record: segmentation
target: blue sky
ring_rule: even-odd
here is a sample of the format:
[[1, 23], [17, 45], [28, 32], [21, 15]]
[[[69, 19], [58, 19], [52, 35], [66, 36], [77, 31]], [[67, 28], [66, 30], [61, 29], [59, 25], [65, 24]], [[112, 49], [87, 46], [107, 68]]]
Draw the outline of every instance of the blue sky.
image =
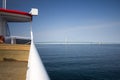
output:
[[[32, 7], [40, 9], [39, 10], [39, 15], [34, 17], [33, 20], [32, 27], [33, 25], [34, 38], [36, 42], [64, 42], [67, 38], [67, 41], [72, 42], [119, 42], [120, 44], [120, 0], [26, 0], [28, 1], [20, 0], [7, 0], [7, 8], [10, 9], [20, 10], [24, 11], [29, 12]], [[29, 36], [29, 24], [23, 25], [16, 24], [16, 25], [10, 24], [10, 28], [12, 35], [24, 35]], [[16, 27], [14, 26], [18, 25], [18, 27]], [[21, 27], [22, 25], [22, 29]]]

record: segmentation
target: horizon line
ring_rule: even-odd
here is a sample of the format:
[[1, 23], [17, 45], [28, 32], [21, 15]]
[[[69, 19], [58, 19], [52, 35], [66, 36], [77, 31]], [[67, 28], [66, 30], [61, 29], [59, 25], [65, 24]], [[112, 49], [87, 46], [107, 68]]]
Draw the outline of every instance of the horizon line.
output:
[[120, 42], [36, 42], [34, 43], [41, 44], [120, 44]]

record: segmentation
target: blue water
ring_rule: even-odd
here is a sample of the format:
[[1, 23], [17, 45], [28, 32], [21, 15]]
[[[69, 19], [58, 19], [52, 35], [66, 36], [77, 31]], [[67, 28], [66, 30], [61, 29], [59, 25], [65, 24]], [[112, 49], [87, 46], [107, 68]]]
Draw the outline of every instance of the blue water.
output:
[[94, 44], [76, 44], [78, 45], [73, 44], [69, 45], [71, 44], [63, 45], [65, 44], [36, 44], [37, 48], [45, 66], [48, 73], [51, 79], [52, 80], [120, 80], [120, 45], [114, 44], [104, 44], [100, 45]]

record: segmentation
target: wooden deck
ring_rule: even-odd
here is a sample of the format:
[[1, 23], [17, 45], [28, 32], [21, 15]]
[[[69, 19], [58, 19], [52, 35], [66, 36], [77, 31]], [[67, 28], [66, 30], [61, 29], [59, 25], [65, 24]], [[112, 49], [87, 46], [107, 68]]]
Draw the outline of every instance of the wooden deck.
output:
[[0, 61], [0, 80], [26, 80], [27, 64], [27, 62], [23, 62], [13, 61]]
[[30, 46], [31, 45], [23, 45], [13, 44], [15, 45], [7, 44], [0, 44], [0, 61], [3, 61], [8, 59], [8, 60], [12, 59], [10, 60], [23, 61], [27, 61], [28, 59], [29, 52]]
[[30, 49], [30, 45], [18, 44], [0, 44], [0, 50], [29, 50]]
[[13, 44], [15, 45], [5, 44], [0, 44], [0, 80], [25, 80], [26, 78], [27, 65], [28, 57], [29, 53], [30, 45], [21, 45]]

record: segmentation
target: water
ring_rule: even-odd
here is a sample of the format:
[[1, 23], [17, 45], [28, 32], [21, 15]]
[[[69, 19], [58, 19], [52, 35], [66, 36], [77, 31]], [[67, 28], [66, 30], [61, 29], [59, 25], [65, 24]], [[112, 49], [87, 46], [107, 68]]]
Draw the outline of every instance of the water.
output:
[[66, 44], [68, 45], [60, 44], [38, 44], [36, 45], [45, 66], [51, 79], [52, 80], [120, 80], [120, 45], [114, 44], [104, 44], [100, 45], [94, 44], [77, 44], [79, 45], [73, 44]]

